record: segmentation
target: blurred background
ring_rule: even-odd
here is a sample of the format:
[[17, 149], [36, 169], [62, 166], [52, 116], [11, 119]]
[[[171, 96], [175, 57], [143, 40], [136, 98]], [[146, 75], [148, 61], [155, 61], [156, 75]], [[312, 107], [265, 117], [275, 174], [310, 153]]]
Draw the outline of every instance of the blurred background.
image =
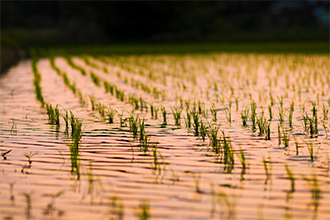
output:
[[26, 49], [33, 46], [80, 45], [128, 44], [137, 44], [144, 43], [148, 44], [181, 43], [219, 43], [284, 42], [329, 42], [329, 0], [307, 0], [305, 1], [96, 1], [1, 1], [1, 45], [2, 51], [12, 48]]

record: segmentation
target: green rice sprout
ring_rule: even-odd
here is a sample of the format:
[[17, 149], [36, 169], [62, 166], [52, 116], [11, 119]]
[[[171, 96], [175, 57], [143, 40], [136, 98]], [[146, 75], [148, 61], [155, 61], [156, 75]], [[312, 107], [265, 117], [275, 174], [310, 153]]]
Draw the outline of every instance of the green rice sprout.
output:
[[294, 192], [295, 190], [295, 180], [294, 176], [292, 172], [287, 164], [285, 164], [285, 168], [289, 179], [291, 183], [291, 191], [289, 192]]
[[268, 105], [269, 117], [270, 118], [269, 121], [271, 121], [273, 117], [272, 110], [272, 105]]
[[271, 103], [270, 106], [274, 106], [274, 102], [275, 104], [274, 99], [271, 93], [269, 93]]
[[325, 132], [325, 137], [327, 140], [328, 136], [328, 127], [325, 120], [320, 121], [322, 122], [322, 125]]
[[271, 139], [270, 136], [270, 132], [271, 134], [270, 129], [270, 123], [267, 123], [265, 130], [265, 140], [270, 140]]
[[150, 219], [151, 216], [150, 211], [150, 205], [148, 201], [144, 200], [142, 200], [139, 205], [138, 216], [139, 220], [146, 220]]
[[90, 70], [90, 75], [92, 80], [95, 85], [99, 87], [101, 84], [101, 80], [96, 74], [91, 71]]
[[308, 124], [309, 118], [306, 112], [305, 115], [303, 113], [302, 118], [303, 116], [304, 130], [307, 131], [308, 131]]
[[278, 95], [277, 97], [279, 101], [280, 107], [283, 108], [283, 97], [281, 94], [280, 98]]
[[81, 73], [84, 77], [86, 75], [86, 71], [81, 67], [77, 65], [74, 63], [73, 62], [71, 58], [71, 57], [66, 56], [64, 57], [70, 66], [75, 69], [81, 72]]
[[259, 128], [259, 136], [263, 136], [265, 134], [266, 130], [267, 120], [263, 117], [259, 117], [261, 118], [257, 118], [257, 124]]
[[232, 105], [231, 101], [229, 101], [229, 105], [224, 107], [225, 109], [226, 117], [228, 122], [231, 123], [232, 122], [231, 111], [231, 105]]
[[189, 111], [188, 110], [187, 108], [186, 111], [186, 115], [185, 122], [186, 128], [191, 128], [192, 125], [191, 120], [191, 115]]
[[290, 128], [294, 127], [293, 126], [293, 121], [292, 123], [293, 119], [293, 112], [292, 107], [289, 112], [288, 119]]
[[284, 144], [284, 148], [285, 150], [289, 148], [289, 142], [290, 136], [289, 138], [288, 130], [283, 128], [282, 129], [282, 139]]
[[296, 136], [293, 135], [295, 143], [296, 155], [297, 157], [299, 154], [299, 144], [297, 139]]
[[218, 138], [219, 127], [217, 126], [212, 128], [210, 133], [209, 136], [209, 137], [211, 141], [212, 151], [214, 152], [216, 160], [215, 158], [215, 161], [216, 163], [220, 162], [220, 157], [222, 152], [222, 148], [220, 140]]
[[109, 118], [109, 123], [112, 124], [114, 123], [114, 117], [118, 112], [114, 109], [110, 107], [109, 106], [107, 113], [107, 114]]
[[143, 155], [148, 155], [148, 153], [150, 145], [150, 139], [147, 134], [144, 134], [144, 137], [141, 139], [140, 137], [140, 150], [143, 151]]
[[205, 138], [207, 134], [207, 128], [203, 121], [201, 121], [200, 124], [200, 134], [202, 138], [203, 142], [205, 142]]
[[132, 113], [129, 119], [129, 121], [130, 131], [131, 131], [133, 135], [133, 139], [137, 139], [138, 137], [138, 116], [134, 117], [134, 116]]
[[145, 119], [139, 119], [139, 129], [140, 127], [139, 134], [139, 138], [140, 142], [143, 141], [146, 135], [145, 128], [145, 122], [144, 124]]
[[153, 103], [150, 103], [150, 109], [151, 117], [153, 120], [154, 116], [154, 108]]
[[176, 126], [180, 127], [181, 125], [181, 113], [183, 109], [181, 108], [176, 107], [172, 108], [171, 106], [171, 108], [173, 115], [175, 123], [175, 127]]
[[247, 121], [249, 117], [249, 107], [244, 107], [243, 105], [242, 110], [240, 113], [242, 121], [242, 123], [244, 127], [247, 126]]
[[166, 118], [167, 115], [165, 107], [161, 106], [161, 110], [163, 118], [163, 121], [162, 126], [168, 125], [167, 124], [167, 116]]
[[93, 112], [95, 109], [96, 102], [95, 101], [95, 97], [91, 96], [89, 96], [91, 104], [91, 108]]
[[255, 132], [256, 130], [256, 115], [257, 117], [256, 112], [256, 107], [257, 107], [255, 102], [253, 100], [251, 104], [250, 103], [251, 112], [250, 119], [252, 123], [252, 131]]
[[279, 107], [278, 110], [279, 120], [281, 124], [284, 122], [284, 111], [282, 107]]
[[194, 132], [195, 136], [199, 136], [199, 126], [200, 122], [199, 121], [199, 114], [194, 110], [193, 110], [189, 113], [192, 115], [193, 121]]
[[154, 119], [157, 120], [158, 119], [158, 115], [159, 107], [154, 107]]
[[212, 103], [210, 111], [211, 111], [212, 119], [212, 121], [216, 122], [217, 120], [217, 110], [215, 109], [215, 105], [216, 104]]
[[323, 119], [324, 121], [328, 120], [329, 109], [328, 108], [324, 103], [323, 105], [323, 109], [322, 107], [323, 115]]

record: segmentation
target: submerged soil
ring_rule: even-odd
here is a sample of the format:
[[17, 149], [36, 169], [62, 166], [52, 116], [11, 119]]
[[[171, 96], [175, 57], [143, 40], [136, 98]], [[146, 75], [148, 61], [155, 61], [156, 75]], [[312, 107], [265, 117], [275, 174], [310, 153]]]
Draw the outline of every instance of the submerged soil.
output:
[[[330, 198], [329, 193], [329, 121], [326, 110], [330, 108], [330, 90], [328, 57], [317, 55], [285, 55], [227, 54], [216, 53], [204, 55], [168, 55], [108, 57], [73, 57], [73, 62], [84, 69], [88, 75], [83, 76], [80, 71], [71, 67], [63, 57], [55, 58], [55, 64], [81, 92], [82, 97], [75, 95], [64, 83], [62, 78], [51, 66], [49, 59], [40, 59], [37, 65], [40, 75], [43, 98], [54, 106], [58, 104], [62, 115], [64, 110], [71, 111], [83, 121], [83, 131], [80, 148], [80, 176], [71, 172], [70, 151], [70, 134], [65, 133], [65, 123], [61, 117], [61, 127], [50, 124], [45, 110], [36, 99], [31, 61], [23, 61], [0, 78], [0, 149], [2, 154], [10, 150], [8, 154], [2, 156], [0, 171], [0, 219], [138, 219], [142, 209], [141, 204], [149, 205], [151, 219], [329, 219]], [[212, 129], [219, 127], [218, 139], [222, 138], [222, 130], [231, 143], [234, 154], [234, 167], [230, 172], [212, 149], [210, 137], [195, 136], [193, 127], [187, 128], [185, 123], [187, 108], [189, 102], [189, 109], [201, 108], [200, 117], [210, 134]], [[258, 127], [253, 132], [251, 118], [247, 122], [247, 127], [242, 126], [241, 111], [249, 108], [253, 100], [257, 106], [257, 118], [270, 118], [268, 106], [272, 108], [273, 117], [270, 123], [270, 140], [265, 140], [265, 135], [259, 135]], [[146, 154], [141, 151], [138, 140], [134, 140], [128, 124], [130, 113], [145, 119], [145, 128], [151, 143]], [[101, 79], [105, 80], [125, 92], [125, 101], [118, 100], [115, 94], [106, 93], [102, 83], [98, 86], [94, 84], [90, 76], [91, 71]], [[108, 124], [108, 117], [102, 118], [97, 110], [92, 111], [90, 97], [94, 97], [96, 101], [117, 110], [113, 124]], [[304, 125], [303, 114], [313, 118], [312, 110], [314, 102], [317, 110], [318, 133], [312, 137]], [[158, 118], [151, 117], [150, 104], [166, 109], [168, 123], [164, 126], [161, 110], [158, 111]], [[134, 107], [127, 99], [128, 95], [144, 99], [148, 110]], [[176, 126], [171, 108], [182, 106], [181, 126]], [[241, 147], [246, 158], [246, 173], [241, 174], [243, 167], [239, 157]], [[278, 125], [282, 135], [288, 134], [289, 146], [285, 146], [282, 138], [279, 144]], [[157, 145], [158, 170], [154, 169], [153, 145]], [[285, 166], [292, 171], [295, 180], [293, 190]], [[294, 105], [292, 128], [289, 124], [289, 114], [292, 101]], [[155, 87], [162, 95], [156, 95], [141, 86], [146, 84], [152, 92]], [[218, 118], [213, 122], [211, 112], [212, 102]], [[269, 175], [267, 179], [263, 160], [267, 161]], [[119, 113], [126, 120], [121, 127]], [[231, 122], [227, 119], [231, 104]], [[279, 119], [283, 110], [283, 122]], [[313, 158], [309, 155], [313, 148]]]

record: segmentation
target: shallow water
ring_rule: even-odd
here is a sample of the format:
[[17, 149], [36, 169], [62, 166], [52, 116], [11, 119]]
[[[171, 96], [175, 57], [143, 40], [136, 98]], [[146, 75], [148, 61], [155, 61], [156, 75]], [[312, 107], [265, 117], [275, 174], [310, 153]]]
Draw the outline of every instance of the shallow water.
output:
[[[90, 70], [103, 79], [113, 83], [127, 94], [135, 95], [156, 106], [163, 106], [167, 109], [168, 125], [162, 126], [162, 117], [160, 109], [157, 120], [151, 118], [150, 112], [135, 110], [135, 114], [145, 119], [146, 132], [163, 157], [160, 161], [160, 173], [153, 171], [153, 153], [151, 148], [146, 156], [140, 151], [139, 142], [133, 139], [128, 125], [120, 128], [119, 115], [115, 115], [115, 124], [110, 124], [101, 118], [97, 111], [92, 111], [90, 102], [82, 106], [79, 100], [63, 82], [62, 78], [52, 68], [48, 59], [41, 59], [38, 63], [41, 80], [42, 93], [47, 103], [58, 104], [61, 111], [70, 110], [83, 121], [83, 135], [80, 148], [80, 179], [71, 172], [70, 151], [68, 145], [70, 139], [65, 133], [65, 126], [62, 118], [60, 128], [50, 124], [45, 110], [35, 98], [31, 61], [23, 61], [0, 78], [0, 147], [1, 153], [13, 150], [1, 158], [0, 201], [0, 219], [119, 219], [111, 202], [115, 195], [124, 207], [124, 219], [137, 219], [141, 202], [145, 201], [150, 204], [151, 219], [329, 219], [330, 198], [329, 193], [329, 152], [330, 138], [326, 136], [322, 121], [329, 131], [329, 120], [324, 120], [322, 105], [328, 106], [330, 94], [328, 56], [272, 55], [209, 54], [189, 56], [139, 56], [103, 58], [99, 60], [89, 58], [90, 62], [107, 69], [108, 73], [87, 64], [78, 57], [73, 58], [74, 63], [86, 70], [88, 76], [82, 76], [78, 70], [74, 69], [61, 57], [56, 58], [55, 63], [81, 91], [87, 101], [91, 95], [99, 102], [115, 109], [127, 119], [134, 108], [131, 104], [119, 101], [109, 93], [105, 93], [104, 86], [96, 87], [89, 75]], [[203, 122], [218, 127], [230, 138], [235, 154], [235, 165], [231, 173], [226, 173], [222, 163], [217, 163], [208, 136], [204, 143], [200, 137], [195, 137], [192, 129], [186, 129], [183, 117], [180, 128], [175, 126], [171, 107], [180, 105], [179, 96], [184, 100], [202, 100], [208, 113]], [[271, 122], [271, 141], [251, 130], [250, 119], [247, 127], [243, 127], [239, 111], [254, 100], [257, 104], [257, 114], [269, 118], [267, 107], [270, 103], [270, 91], [274, 97], [273, 118]], [[278, 143], [279, 101], [283, 95], [283, 108], [287, 116], [290, 103], [294, 101], [293, 127], [288, 132], [290, 136], [289, 149]], [[302, 117], [303, 107], [311, 118], [312, 101], [316, 103], [319, 121], [318, 138], [310, 138], [304, 129]], [[166, 93], [166, 99], [156, 98], [130, 83], [133, 78]], [[241, 147], [244, 151], [248, 167], [245, 175], [241, 178], [242, 165], [237, 155]], [[289, 166], [295, 178], [295, 190], [291, 192], [291, 185], [284, 164]], [[229, 97], [232, 103], [232, 123], [227, 122], [225, 107], [229, 106]], [[320, 194], [313, 197], [312, 182], [304, 179], [312, 179], [314, 174]], [[218, 112], [216, 123], [211, 121], [211, 100]], [[266, 181], [263, 158], [268, 161], [271, 177]], [[315, 160], [311, 163], [307, 143], [313, 143]], [[299, 152], [297, 156], [293, 135], [298, 138]], [[288, 128], [288, 118], [284, 117], [283, 127]], [[30, 167], [26, 154], [32, 158]], [[239, 99], [237, 112], [235, 98]], [[302, 88], [299, 99], [298, 85]], [[181, 112], [186, 118], [186, 109]], [[232, 96], [230, 86], [234, 92]]]

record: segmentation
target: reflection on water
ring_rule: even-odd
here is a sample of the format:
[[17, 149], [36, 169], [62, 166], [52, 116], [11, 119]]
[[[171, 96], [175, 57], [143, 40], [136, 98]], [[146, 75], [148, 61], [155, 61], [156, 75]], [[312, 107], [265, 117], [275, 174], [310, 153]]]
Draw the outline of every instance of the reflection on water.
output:
[[[53, 65], [47, 59], [42, 59], [37, 63], [44, 106], [36, 100], [34, 78], [30, 61], [23, 61], [0, 78], [0, 150], [1, 154], [0, 219], [40, 219], [44, 218], [65, 219], [262, 219], [329, 219], [329, 213], [329, 121], [328, 116], [330, 88], [328, 56], [308, 55], [204, 54], [205, 55], [138, 56], [89, 58], [89, 65], [78, 57], [70, 58], [74, 64], [84, 69], [86, 75], [70, 65], [65, 58], [55, 57]], [[55, 71], [52, 65], [59, 67], [59, 72]]]

